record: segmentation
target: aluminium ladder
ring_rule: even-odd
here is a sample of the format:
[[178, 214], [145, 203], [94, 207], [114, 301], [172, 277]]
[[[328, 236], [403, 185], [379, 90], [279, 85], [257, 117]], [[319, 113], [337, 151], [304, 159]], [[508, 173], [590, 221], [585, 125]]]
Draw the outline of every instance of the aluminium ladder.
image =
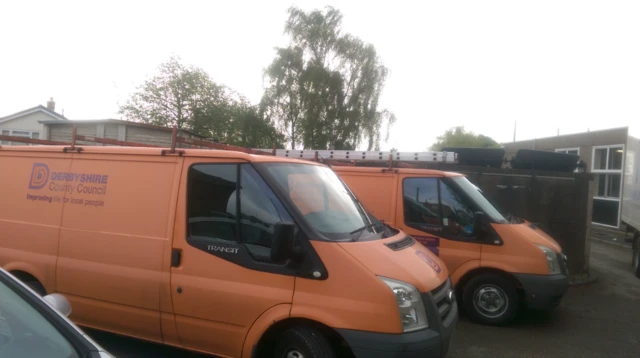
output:
[[[457, 156], [455, 152], [411, 152], [389, 151], [367, 151], [345, 150], [302, 150], [276, 149], [274, 155], [280, 157], [286, 157], [294, 159], [329, 160], [369, 161], [392, 161], [415, 162], [427, 162], [456, 163]], [[274, 152], [274, 149], [255, 149], [266, 152]]]

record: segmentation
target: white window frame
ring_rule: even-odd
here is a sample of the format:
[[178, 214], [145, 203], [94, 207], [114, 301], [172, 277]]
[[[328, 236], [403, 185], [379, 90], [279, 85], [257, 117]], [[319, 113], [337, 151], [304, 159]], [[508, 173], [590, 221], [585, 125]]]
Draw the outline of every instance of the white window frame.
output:
[[577, 151], [577, 155], [580, 155], [580, 148], [578, 147], [574, 147], [576, 148], [561, 148], [555, 149], [555, 152], [564, 152], [566, 153], [568, 151], [575, 150]]
[[[602, 197], [594, 195], [593, 199], [611, 201], [618, 201], [618, 212], [617, 225], [615, 226], [594, 222], [592, 220], [592, 224], [612, 228], [619, 228], [621, 219], [622, 199], [624, 178], [623, 174], [623, 170], [625, 166], [626, 155], [625, 144], [619, 144], [595, 146], [592, 147], [592, 153], [591, 172], [595, 174], [620, 174], [620, 198], [606, 197]], [[610, 148], [622, 148], [622, 158], [621, 169], [608, 169], [610, 153]], [[595, 169], [595, 159], [596, 161], [595, 153], [597, 149], [607, 149], [607, 152], [605, 164], [605, 169]], [[609, 176], [606, 176], [605, 187], [607, 187], [609, 180], [608, 181]]]
[[[14, 136], [12, 132], [24, 132], [29, 133], [29, 139], [34, 139], [32, 134], [37, 133], [39, 137], [35, 139], [40, 139], [41, 134], [41, 130], [36, 130], [18, 129], [4, 128], [0, 128], [0, 134], [5, 131], [9, 131], [9, 136]], [[2, 145], [6, 145], [11, 146], [14, 142], [8, 141], [0, 141], [1, 146]], [[35, 144], [29, 143], [20, 142], [16, 142], [14, 143], [18, 143], [15, 145], [33, 145]]]

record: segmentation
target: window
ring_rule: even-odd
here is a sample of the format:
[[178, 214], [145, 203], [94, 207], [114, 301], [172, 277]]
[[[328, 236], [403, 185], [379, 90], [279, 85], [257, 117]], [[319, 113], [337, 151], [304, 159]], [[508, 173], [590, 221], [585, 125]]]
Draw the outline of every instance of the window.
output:
[[331, 240], [371, 240], [381, 238], [384, 234], [384, 228], [374, 226], [362, 207], [343, 182], [330, 168], [311, 164], [271, 163], [261, 164], [273, 180], [274, 184], [279, 186], [282, 191], [288, 194], [291, 201], [307, 222], [316, 230], [325, 237]]
[[229, 204], [236, 189], [237, 165], [211, 165], [197, 165], [190, 168], [189, 177], [188, 196], [189, 237], [196, 238], [206, 238], [212, 241], [237, 241], [237, 219], [235, 210], [229, 213]]
[[[2, 130], [1, 134], [4, 136], [10, 136], [11, 134], [10, 130]], [[8, 141], [2, 140], [1, 142], [0, 140], [0, 145], [10, 145], [10, 142]]]
[[610, 147], [599, 147], [594, 149], [594, 155], [593, 170], [614, 170], [618, 171], [622, 169], [623, 157], [623, 146], [614, 146]]
[[579, 155], [579, 148], [564, 148], [562, 149], [555, 149], [555, 152], [568, 154], [572, 154]]
[[472, 235], [474, 218], [474, 212], [461, 195], [443, 182], [441, 182], [440, 189], [442, 218], [444, 227], [448, 227], [449, 231], [458, 236], [468, 236]]
[[262, 261], [269, 260], [273, 236], [274, 225], [283, 220], [276, 207], [278, 200], [255, 170], [254, 168], [248, 165], [241, 165], [240, 216], [242, 242], [248, 247], [249, 251], [257, 258]]
[[30, 138], [31, 134], [31, 133], [27, 131], [23, 131], [13, 130], [11, 135], [13, 136], [20, 137]]
[[593, 169], [596, 170], [606, 170], [607, 152], [607, 148], [600, 148], [595, 150]]
[[442, 219], [439, 205], [438, 182], [438, 178], [406, 178], [403, 183], [403, 191], [404, 211], [405, 223], [410, 226], [418, 226], [423, 224], [432, 225], [442, 225]]
[[[405, 223], [409, 226], [424, 231], [434, 231], [458, 237], [469, 237], [473, 236], [474, 214], [474, 205], [469, 199], [468, 190], [476, 190], [476, 195], [483, 196], [472, 184], [466, 185], [468, 179], [462, 177], [454, 179], [450, 178], [439, 179], [435, 178], [408, 178], [403, 181], [403, 195]], [[487, 215], [496, 215], [500, 217], [494, 219], [506, 221], [490, 203], [485, 200], [482, 205], [487, 205]], [[433, 228], [439, 225], [442, 229]], [[457, 183], [458, 179], [464, 183]]]
[[592, 223], [615, 227], [619, 226], [620, 203], [622, 183], [622, 173], [624, 145], [613, 145], [611, 146], [594, 147], [593, 153], [592, 172], [594, 173], [596, 188], [596, 193], [594, 197], [593, 208]]
[[[1, 135], [20, 137], [32, 139], [39, 139], [40, 131], [17, 130], [6, 129], [2, 131]], [[14, 142], [4, 140], [0, 142], [1, 145], [32, 145], [32, 144], [21, 142]]]
[[616, 147], [614, 148], [609, 148], [609, 154], [608, 158], [607, 169], [612, 170], [621, 170], [622, 168], [622, 163], [623, 151], [622, 147]]
[[190, 240], [210, 243], [223, 242], [241, 243], [257, 261], [269, 261], [273, 234], [274, 224], [281, 221], [292, 221], [274, 194], [250, 164], [199, 164], [193, 166], [189, 169], [187, 210], [188, 216], [188, 236]]
[[60, 329], [51, 323], [53, 319], [49, 319], [40, 312], [28, 301], [20, 296], [15, 290], [5, 284], [4, 279], [0, 284], [0, 357], [24, 357], [45, 356], [54, 358], [76, 358], [80, 357], [73, 344], [68, 340]]
[[596, 174], [595, 177], [597, 192], [596, 196], [606, 198], [620, 198], [621, 190], [621, 174]]

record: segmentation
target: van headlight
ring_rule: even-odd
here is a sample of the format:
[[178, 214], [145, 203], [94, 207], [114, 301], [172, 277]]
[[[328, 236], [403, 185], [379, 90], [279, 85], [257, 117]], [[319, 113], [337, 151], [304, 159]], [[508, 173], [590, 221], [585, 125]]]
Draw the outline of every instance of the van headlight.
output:
[[547, 260], [550, 273], [550, 275], [559, 274], [561, 273], [558, 257], [558, 255], [550, 248], [546, 246], [538, 244], [536, 244], [543, 252], [545, 255]]
[[426, 312], [422, 300], [421, 296], [417, 289], [412, 285], [408, 283], [384, 277], [379, 277], [391, 290], [395, 297], [398, 306], [400, 317], [404, 332], [414, 331], [428, 327]]

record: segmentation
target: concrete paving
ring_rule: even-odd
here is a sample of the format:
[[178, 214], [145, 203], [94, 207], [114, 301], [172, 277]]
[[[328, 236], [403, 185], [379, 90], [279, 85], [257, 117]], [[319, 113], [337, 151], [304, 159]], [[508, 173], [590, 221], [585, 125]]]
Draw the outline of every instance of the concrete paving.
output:
[[[631, 252], [625, 247], [593, 240], [591, 244], [591, 269], [598, 278], [595, 282], [580, 286], [571, 286], [560, 307], [550, 313], [539, 313], [523, 312], [512, 326], [502, 328], [476, 325], [462, 315], [449, 358], [517, 357], [521, 358], [578, 357], [635, 357], [640, 357], [640, 280], [631, 273]], [[106, 334], [90, 331], [97, 341], [119, 358], [149, 357], [160, 358], [170, 357], [201, 358], [205, 356]]]

